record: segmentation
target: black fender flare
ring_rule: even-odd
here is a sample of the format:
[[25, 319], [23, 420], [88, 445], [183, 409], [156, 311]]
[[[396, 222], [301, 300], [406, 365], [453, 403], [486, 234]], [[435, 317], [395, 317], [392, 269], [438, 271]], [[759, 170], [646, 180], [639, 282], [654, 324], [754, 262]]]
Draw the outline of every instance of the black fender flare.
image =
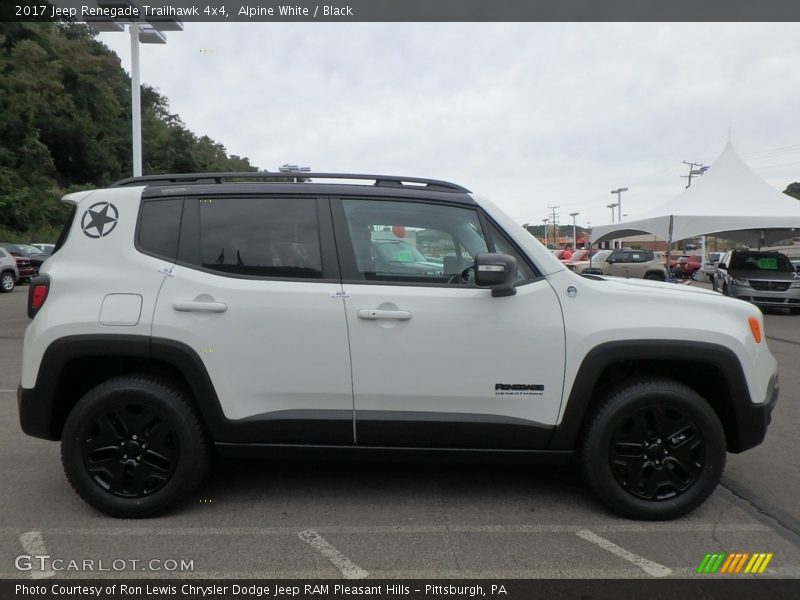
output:
[[557, 426], [550, 443], [550, 450], [572, 449], [580, 442], [579, 437], [587, 417], [596, 386], [604, 370], [613, 364], [627, 361], [658, 360], [690, 361], [702, 365], [709, 365], [719, 370], [726, 381], [729, 397], [722, 400], [719, 404], [723, 409], [720, 418], [726, 431], [729, 452], [741, 452], [759, 444], [763, 440], [769, 420], [772, 407], [777, 398], [777, 384], [772, 382], [765, 398], [756, 399], [762, 404], [753, 404], [742, 367], [736, 354], [729, 348], [716, 344], [701, 342], [673, 340], [643, 339], [606, 342], [591, 349], [585, 356], [577, 372], [561, 421]]

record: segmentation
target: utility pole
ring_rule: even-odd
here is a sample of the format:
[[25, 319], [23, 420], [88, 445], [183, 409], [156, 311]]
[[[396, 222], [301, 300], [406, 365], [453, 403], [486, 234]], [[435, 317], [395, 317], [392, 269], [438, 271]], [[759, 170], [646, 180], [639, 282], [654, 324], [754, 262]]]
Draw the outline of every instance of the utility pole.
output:
[[573, 219], [573, 251], [578, 248], [577, 247], [576, 226], [576, 217], [581, 213], [577, 212], [572, 212], [574, 213], [570, 213], [570, 215]]
[[[691, 185], [693, 175], [694, 176], [701, 176], [711, 167], [702, 165], [701, 163], [697, 163], [689, 162], [684, 160], [683, 163], [689, 166], [689, 174], [686, 176], [680, 176], [688, 179], [686, 189], [688, 189]], [[706, 259], [706, 236], [701, 236], [701, 265], [705, 267]], [[693, 167], [700, 167], [696, 169]]]
[[[687, 190], [691, 186], [692, 176], [700, 176], [709, 169], [709, 166], [705, 166], [700, 163], [695, 163], [683, 160], [683, 164], [689, 165], [689, 174], [681, 177], [688, 179], [686, 187]], [[698, 167], [697, 169], [694, 167]]]
[[547, 206], [552, 212], [553, 236], [553, 241], [554, 249], [558, 245], [557, 236], [557, 220], [558, 216], [555, 210], [561, 207], [559, 206]]
[[549, 222], [549, 218], [544, 218], [546, 219], [542, 219], [542, 220], [544, 224], [545, 244], [546, 248], [548, 246], [548, 242], [547, 223]]

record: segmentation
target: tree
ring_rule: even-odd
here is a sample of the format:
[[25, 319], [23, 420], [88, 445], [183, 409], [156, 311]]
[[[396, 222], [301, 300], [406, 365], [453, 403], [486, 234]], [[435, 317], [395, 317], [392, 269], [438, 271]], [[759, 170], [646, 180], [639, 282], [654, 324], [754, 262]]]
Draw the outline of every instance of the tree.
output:
[[[105, 186], [131, 173], [130, 79], [121, 66], [119, 58], [107, 47], [95, 39], [93, 31], [83, 24], [53, 23], [0, 23], [0, 229], [23, 238], [23, 232], [41, 228], [59, 229], [68, 209], [58, 200], [67, 191]], [[204, 171], [256, 171], [246, 157], [228, 156], [225, 147], [205, 136], [199, 137], [187, 129], [178, 115], [170, 113], [168, 100], [151, 87], [142, 86], [143, 172], [147, 174]]]

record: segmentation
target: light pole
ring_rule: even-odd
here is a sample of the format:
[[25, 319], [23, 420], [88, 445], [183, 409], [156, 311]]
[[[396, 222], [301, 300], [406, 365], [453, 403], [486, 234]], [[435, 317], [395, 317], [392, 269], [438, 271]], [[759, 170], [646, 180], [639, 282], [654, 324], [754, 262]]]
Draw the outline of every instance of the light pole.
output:
[[[611, 210], [612, 225], [615, 221], [614, 220], [614, 209], [619, 205], [616, 203], [612, 203], [606, 206]], [[612, 248], [615, 248], [617, 245], [617, 240], [612, 240], [611, 245]]]
[[577, 249], [576, 225], [576, 217], [581, 213], [577, 212], [572, 212], [574, 213], [570, 213], [570, 215], [573, 219], [573, 251]]
[[614, 217], [614, 208], [615, 208], [619, 205], [615, 203], [613, 203], [608, 205], [607, 204], [607, 208], [611, 209], [611, 212], [612, 224], [615, 222]]
[[542, 220], [544, 224], [545, 242], [545, 246], [548, 247], [548, 240], [547, 225], [550, 219], [548, 218], [544, 218], [546, 219], [542, 219]]
[[[127, 22], [131, 40], [131, 87], [132, 147], [132, 173], [134, 177], [142, 175], [141, 101], [140, 76], [139, 43], [154, 44], [166, 44], [166, 35], [161, 31], [183, 31], [183, 23], [177, 19], [169, 18], [151, 19], [150, 22], [115, 20], [108, 18], [98, 17], [92, 18], [85, 18], [87, 24], [99, 31], [110, 32], [123, 32]], [[139, 14], [144, 14], [138, 4], [129, 0], [97, 0], [96, 5], [101, 8], [139, 8]]]
[[611, 194], [617, 194], [618, 217], [618, 221], [621, 222], [622, 220], [622, 209], [621, 196], [622, 192], [628, 191], [628, 188], [620, 188], [611, 191]]

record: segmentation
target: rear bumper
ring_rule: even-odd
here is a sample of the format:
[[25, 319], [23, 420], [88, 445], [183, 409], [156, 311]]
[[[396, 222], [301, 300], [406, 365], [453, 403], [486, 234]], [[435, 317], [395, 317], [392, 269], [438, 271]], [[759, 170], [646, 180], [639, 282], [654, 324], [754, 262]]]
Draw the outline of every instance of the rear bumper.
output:
[[20, 423], [23, 432], [34, 437], [51, 440], [56, 440], [60, 437], [54, 432], [53, 423], [53, 413], [51, 403], [47, 402], [37, 394], [37, 389], [23, 389], [20, 383], [17, 390], [17, 399]]

